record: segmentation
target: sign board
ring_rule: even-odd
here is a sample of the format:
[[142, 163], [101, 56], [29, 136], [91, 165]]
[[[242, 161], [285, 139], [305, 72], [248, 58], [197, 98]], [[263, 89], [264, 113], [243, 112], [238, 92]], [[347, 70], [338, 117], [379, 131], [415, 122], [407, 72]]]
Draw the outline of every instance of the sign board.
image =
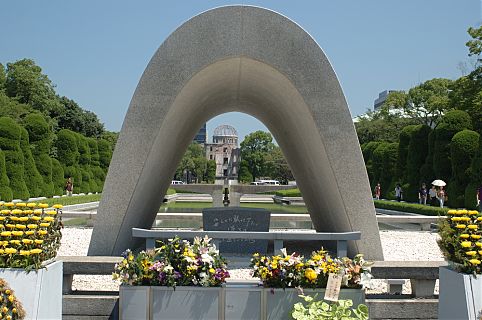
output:
[[[252, 208], [230, 207], [222, 207], [218, 208], [207, 208], [202, 210], [203, 224], [203, 229], [207, 231], [243, 231], [247, 232], [252, 231], [265, 232], [269, 232], [270, 216], [270, 212], [264, 209]], [[264, 254], [267, 252], [268, 240], [238, 239], [221, 239], [219, 246], [220, 253], [251, 254], [257, 252]]]

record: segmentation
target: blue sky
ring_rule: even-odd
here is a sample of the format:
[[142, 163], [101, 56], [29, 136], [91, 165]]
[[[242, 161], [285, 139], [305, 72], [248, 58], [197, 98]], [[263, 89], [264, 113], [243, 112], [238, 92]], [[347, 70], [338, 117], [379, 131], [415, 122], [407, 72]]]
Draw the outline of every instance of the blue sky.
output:
[[[465, 44], [469, 38], [466, 32], [468, 27], [481, 25], [481, 0], [395, 0], [257, 1], [97, 1], [63, 1], [59, 0], [43, 1], [5, 0], [0, 4], [0, 63], [4, 63], [32, 57], [56, 85], [57, 92], [77, 101], [83, 108], [94, 111], [109, 130], [119, 131], [132, 96], [141, 75], [155, 51], [174, 29], [196, 14], [217, 6], [242, 3], [265, 7], [279, 12], [295, 21], [314, 37], [329, 58], [339, 78], [353, 117], [373, 107], [373, 101], [384, 89], [407, 89], [423, 81], [437, 77], [456, 78], [462, 74], [458, 64], [465, 62], [470, 65]], [[248, 133], [265, 127], [258, 120], [243, 114], [233, 113], [219, 116], [208, 122], [209, 135], [217, 124], [230, 124], [237, 128], [241, 139]]]

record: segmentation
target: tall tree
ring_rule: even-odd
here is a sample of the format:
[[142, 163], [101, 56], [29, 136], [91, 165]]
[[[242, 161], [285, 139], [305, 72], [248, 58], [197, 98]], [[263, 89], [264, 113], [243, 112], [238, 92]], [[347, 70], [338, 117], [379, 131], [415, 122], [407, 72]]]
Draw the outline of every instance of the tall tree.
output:
[[42, 71], [41, 67], [37, 66], [33, 60], [29, 59], [23, 59], [15, 62], [7, 64], [7, 73], [5, 85], [7, 95], [16, 98], [21, 103], [28, 104], [34, 108], [48, 115], [59, 113], [62, 107], [55, 93], [54, 87], [51, 81]]
[[199, 144], [193, 141], [189, 146], [180, 162], [176, 171], [176, 176], [186, 178], [187, 182], [194, 179], [197, 182], [201, 182], [202, 179], [207, 169], [207, 160], [205, 157], [203, 147]]
[[244, 140], [241, 143], [241, 159], [247, 162], [248, 167], [254, 181], [258, 178], [266, 174], [268, 169], [268, 164], [267, 157], [272, 150], [275, 146], [272, 141], [272, 137], [270, 133], [258, 130], [246, 136]]
[[295, 180], [294, 176], [279, 146], [274, 146], [270, 154], [268, 154], [267, 159], [269, 170], [269, 176], [274, 179], [279, 180], [283, 184], [288, 184], [289, 181]]
[[4, 89], [6, 80], [6, 71], [4, 65], [0, 63], [0, 90]]

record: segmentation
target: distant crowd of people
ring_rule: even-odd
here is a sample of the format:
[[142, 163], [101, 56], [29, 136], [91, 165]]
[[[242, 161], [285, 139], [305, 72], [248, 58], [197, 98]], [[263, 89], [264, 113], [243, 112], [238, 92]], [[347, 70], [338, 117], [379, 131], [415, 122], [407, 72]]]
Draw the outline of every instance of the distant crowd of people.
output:
[[[424, 205], [439, 206], [443, 208], [445, 203], [448, 199], [448, 196], [443, 186], [437, 186], [433, 185], [429, 189], [426, 184], [423, 182], [418, 192], [419, 203]], [[482, 184], [476, 191], [476, 199], [478, 208], [481, 213], [482, 211]], [[403, 190], [400, 184], [397, 184], [394, 191], [396, 199], [399, 202], [403, 200]], [[381, 197], [381, 184], [377, 183], [374, 190], [374, 198], [378, 201]]]

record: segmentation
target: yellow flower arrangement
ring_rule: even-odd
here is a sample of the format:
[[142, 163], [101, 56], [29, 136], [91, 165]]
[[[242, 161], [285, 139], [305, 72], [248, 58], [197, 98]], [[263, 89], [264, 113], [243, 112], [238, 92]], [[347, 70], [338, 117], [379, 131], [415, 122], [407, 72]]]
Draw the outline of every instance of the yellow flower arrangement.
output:
[[463, 241], [462, 243], [461, 241], [461, 245], [463, 248], [467, 248], [472, 246], [472, 243], [469, 241]]
[[[0, 210], [2, 220], [0, 223], [0, 267], [9, 267], [24, 268], [28, 270], [40, 268], [43, 261], [54, 258], [60, 245], [60, 239], [61, 235], [60, 230], [62, 226], [61, 219], [61, 210], [62, 206], [55, 206], [53, 210], [46, 210], [49, 206], [46, 204], [26, 203], [18, 203], [11, 206], [4, 203]], [[37, 207], [41, 209], [34, 209]]]
[[305, 276], [309, 281], [313, 282], [317, 279], [317, 275], [315, 271], [313, 269], [309, 268], [305, 270]]
[[439, 223], [439, 228], [440, 240], [438, 240], [439, 245], [443, 253], [448, 260], [454, 262], [453, 266], [459, 271], [474, 274], [482, 274], [482, 264], [479, 263], [482, 259], [482, 234], [479, 225], [482, 221], [482, 214], [474, 210], [468, 210], [463, 209], [459, 210], [449, 210], [446, 218]]

